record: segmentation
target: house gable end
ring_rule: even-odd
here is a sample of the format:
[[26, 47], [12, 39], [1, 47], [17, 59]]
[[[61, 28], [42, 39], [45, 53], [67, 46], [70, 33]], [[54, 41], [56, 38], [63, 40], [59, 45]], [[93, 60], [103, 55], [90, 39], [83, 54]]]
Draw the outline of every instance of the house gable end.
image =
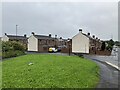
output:
[[4, 41], [9, 41], [9, 37], [6, 35], [4, 35], [1, 40]]

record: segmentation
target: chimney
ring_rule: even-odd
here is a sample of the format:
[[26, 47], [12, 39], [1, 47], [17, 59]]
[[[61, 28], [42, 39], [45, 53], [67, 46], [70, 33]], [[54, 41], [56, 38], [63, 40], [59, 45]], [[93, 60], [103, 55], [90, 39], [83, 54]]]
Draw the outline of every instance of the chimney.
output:
[[55, 38], [57, 38], [57, 35], [55, 35]]
[[35, 35], [35, 33], [33, 32], [30, 34]]
[[89, 31], [87, 35], [90, 36], [90, 35]]
[[51, 37], [51, 34], [49, 34], [49, 37]]
[[96, 40], [98, 40], [98, 37], [96, 37]]
[[95, 38], [95, 35], [93, 35], [93, 38]]
[[7, 33], [4, 34], [7, 35]]
[[62, 39], [62, 37], [59, 38]]
[[78, 29], [80, 30], [78, 31], [82, 33], [82, 29]]
[[28, 35], [24, 34], [24, 38], [25, 37]]

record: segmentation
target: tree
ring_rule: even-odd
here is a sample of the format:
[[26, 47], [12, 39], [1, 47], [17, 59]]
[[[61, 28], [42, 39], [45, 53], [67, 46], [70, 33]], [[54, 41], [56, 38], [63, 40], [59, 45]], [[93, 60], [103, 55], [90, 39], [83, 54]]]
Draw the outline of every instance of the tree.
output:
[[102, 42], [101, 50], [104, 51], [106, 47], [106, 46], [105, 42]]
[[109, 45], [105, 48], [108, 50], [112, 51], [112, 49], [115, 44], [115, 42], [111, 39], [108, 41], [105, 42]]
[[115, 44], [113, 40], [111, 38], [108, 42], [109, 45], [112, 46]]

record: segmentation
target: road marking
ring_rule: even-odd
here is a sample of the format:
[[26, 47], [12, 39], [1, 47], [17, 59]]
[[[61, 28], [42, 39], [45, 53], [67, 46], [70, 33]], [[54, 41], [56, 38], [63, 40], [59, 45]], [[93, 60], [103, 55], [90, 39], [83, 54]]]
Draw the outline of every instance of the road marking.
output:
[[120, 68], [117, 66], [113, 64], [106, 61], [104, 62], [110, 65], [119, 70], [120, 70]]

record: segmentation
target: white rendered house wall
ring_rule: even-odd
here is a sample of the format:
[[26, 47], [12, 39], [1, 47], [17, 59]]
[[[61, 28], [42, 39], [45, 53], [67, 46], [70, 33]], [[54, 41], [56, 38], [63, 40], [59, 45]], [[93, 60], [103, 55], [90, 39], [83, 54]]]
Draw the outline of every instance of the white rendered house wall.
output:
[[31, 35], [28, 39], [28, 51], [38, 51], [38, 39], [33, 36], [35, 35]]
[[3, 41], [9, 41], [9, 38], [5, 35], [0, 39]]
[[72, 38], [72, 52], [75, 53], [89, 53], [89, 38], [81, 33], [80, 31], [79, 33]]

